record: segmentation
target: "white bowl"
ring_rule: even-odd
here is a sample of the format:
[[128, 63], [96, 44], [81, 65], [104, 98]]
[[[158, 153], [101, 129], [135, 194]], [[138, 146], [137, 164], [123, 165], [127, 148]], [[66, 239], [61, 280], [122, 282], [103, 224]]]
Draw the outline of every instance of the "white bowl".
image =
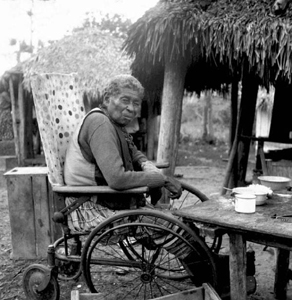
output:
[[257, 206], [265, 204], [267, 199], [267, 194], [257, 194], [256, 192], [255, 196], [256, 194], [256, 204]]
[[286, 177], [274, 176], [259, 176], [258, 179], [259, 179], [261, 184], [270, 188], [274, 191], [286, 189], [288, 187], [289, 187], [291, 179]]
[[245, 187], [241, 187], [233, 188], [232, 192], [236, 194], [235, 195], [248, 193], [256, 196], [256, 205], [262, 205], [266, 203], [268, 193], [265, 191], [257, 191], [252, 187], [248, 187], [249, 186]]

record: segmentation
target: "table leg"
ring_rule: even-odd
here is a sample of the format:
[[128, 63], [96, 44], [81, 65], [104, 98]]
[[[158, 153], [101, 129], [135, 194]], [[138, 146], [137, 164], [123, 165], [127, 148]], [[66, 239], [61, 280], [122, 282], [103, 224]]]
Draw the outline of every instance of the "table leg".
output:
[[289, 264], [290, 252], [289, 250], [281, 249], [277, 249], [277, 256], [276, 265], [275, 276], [274, 291], [276, 299], [285, 300], [287, 291], [288, 275]]
[[247, 300], [247, 292], [246, 269], [246, 242], [242, 235], [236, 234], [229, 234], [230, 252], [229, 262], [230, 274], [230, 300]]

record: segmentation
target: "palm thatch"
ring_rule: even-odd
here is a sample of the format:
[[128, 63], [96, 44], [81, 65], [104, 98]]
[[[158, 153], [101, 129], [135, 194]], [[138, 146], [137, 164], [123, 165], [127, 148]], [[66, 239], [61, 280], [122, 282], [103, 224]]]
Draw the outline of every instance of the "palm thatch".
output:
[[78, 73], [83, 91], [89, 95], [96, 96], [110, 78], [115, 75], [122, 73], [130, 73], [130, 67], [131, 61], [129, 57], [121, 51], [122, 40], [112, 36], [110, 33], [100, 31], [96, 29], [88, 29], [75, 32], [71, 35], [64, 37], [64, 38], [41, 50], [33, 57], [17, 66], [8, 72], [22, 72], [24, 77], [24, 87], [29, 90], [31, 75], [38, 73], [61, 73], [65, 74], [74, 73]]
[[273, 0], [210, 0], [207, 7], [201, 4], [207, 0], [186, 1], [161, 1], [154, 8], [146, 12], [130, 29], [128, 38], [123, 47], [134, 59], [132, 67], [134, 73], [145, 85], [151, 85], [152, 77], [156, 78], [156, 82], [163, 82], [163, 69], [166, 59], [174, 60], [182, 56], [189, 61], [190, 66], [186, 80], [187, 84], [186, 88], [192, 91], [204, 89], [205, 87], [216, 88], [230, 81], [233, 76], [240, 76], [243, 66], [247, 64], [251, 72], [258, 76], [262, 84], [267, 86], [278, 78], [291, 82], [292, 60], [292, 18], [292, 8], [288, 9], [284, 15], [276, 16], [272, 13]]
[[275, 16], [272, 11], [273, 0], [260, 0], [232, 1], [220, 0], [217, 7], [215, 2], [209, 7], [200, 26], [200, 31], [212, 42], [205, 42], [203, 46], [206, 51], [206, 56], [214, 55], [219, 58], [221, 63], [225, 58], [231, 68], [234, 61], [242, 62], [245, 57], [251, 69], [262, 79], [264, 83], [273, 82], [279, 77], [286, 80], [291, 81], [292, 61], [292, 44], [289, 42], [292, 37], [292, 24], [291, 19], [292, 13], [292, 9], [288, 9], [284, 16]]

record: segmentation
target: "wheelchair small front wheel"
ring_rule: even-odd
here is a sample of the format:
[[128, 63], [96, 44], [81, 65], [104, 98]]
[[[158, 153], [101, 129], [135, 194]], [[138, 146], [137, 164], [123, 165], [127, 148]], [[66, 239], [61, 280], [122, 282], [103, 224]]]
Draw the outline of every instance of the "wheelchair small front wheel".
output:
[[35, 264], [28, 267], [24, 273], [23, 278], [23, 286], [26, 297], [31, 300], [59, 300], [60, 296], [60, 290], [58, 282], [55, 276], [51, 275], [48, 281], [47, 285], [44, 290], [38, 291], [39, 286], [47, 279], [48, 274], [50, 271], [46, 266]]

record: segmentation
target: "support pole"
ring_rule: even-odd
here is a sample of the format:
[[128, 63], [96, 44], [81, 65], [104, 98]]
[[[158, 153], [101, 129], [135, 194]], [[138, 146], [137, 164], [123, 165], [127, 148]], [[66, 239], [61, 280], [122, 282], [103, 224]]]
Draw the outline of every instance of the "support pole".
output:
[[16, 102], [14, 92], [12, 76], [9, 79], [9, 86], [11, 103], [12, 111], [13, 130], [14, 137], [15, 151], [18, 163], [18, 166], [21, 166], [21, 160], [19, 146], [19, 140], [18, 129], [16, 112], [17, 110], [16, 106]]
[[20, 164], [23, 165], [24, 165], [24, 159], [26, 156], [26, 146], [25, 148], [26, 140], [26, 133], [25, 135], [26, 129], [24, 100], [23, 93], [22, 81], [22, 77], [23, 76], [19, 75], [18, 80], [18, 95], [19, 115], [20, 122], [19, 127], [19, 148], [20, 160], [21, 160]]
[[158, 163], [165, 162], [169, 162], [170, 167], [162, 171], [167, 175], [173, 175], [175, 170], [175, 165], [177, 153], [177, 148], [179, 137], [181, 116], [185, 77], [186, 73], [186, 65], [182, 58], [181, 60], [174, 61], [167, 61], [165, 65], [165, 69], [163, 91], [162, 102], [161, 119], [157, 159]]
[[239, 125], [239, 129], [238, 133], [239, 137], [238, 146], [238, 167], [237, 174], [233, 174], [237, 180], [238, 186], [244, 186], [245, 182], [249, 155], [251, 140], [248, 138], [243, 138], [252, 136], [253, 130], [253, 126], [255, 118], [256, 105], [257, 101], [258, 89], [259, 85], [256, 76], [255, 76], [249, 72], [247, 67], [243, 77], [242, 84], [242, 97], [240, 106]]
[[256, 104], [257, 100], [258, 88], [259, 87], [257, 79], [254, 75], [249, 73], [247, 67], [243, 77], [242, 99], [241, 97], [239, 116], [237, 123], [235, 135], [233, 143], [229, 157], [229, 159], [221, 193], [221, 195], [226, 193], [226, 188], [232, 188], [235, 186], [244, 186], [247, 169], [250, 145], [251, 141], [247, 138], [241, 138], [244, 136], [252, 136], [253, 127], [255, 116]]
[[274, 291], [276, 298], [277, 299], [281, 300], [285, 300], [287, 297], [287, 285], [289, 281], [288, 276], [289, 269], [289, 265], [290, 251], [283, 249], [277, 249], [277, 254], [276, 267], [275, 276]]
[[229, 234], [230, 244], [229, 271], [230, 269], [230, 300], [247, 300], [247, 292], [246, 269], [246, 242], [242, 235], [233, 234]]
[[147, 158], [151, 160], [156, 160], [156, 156], [157, 154], [155, 150], [155, 144], [157, 144], [157, 114], [154, 110], [154, 99], [150, 98], [154, 96], [151, 95], [149, 95], [149, 99], [147, 103], [147, 153]]

